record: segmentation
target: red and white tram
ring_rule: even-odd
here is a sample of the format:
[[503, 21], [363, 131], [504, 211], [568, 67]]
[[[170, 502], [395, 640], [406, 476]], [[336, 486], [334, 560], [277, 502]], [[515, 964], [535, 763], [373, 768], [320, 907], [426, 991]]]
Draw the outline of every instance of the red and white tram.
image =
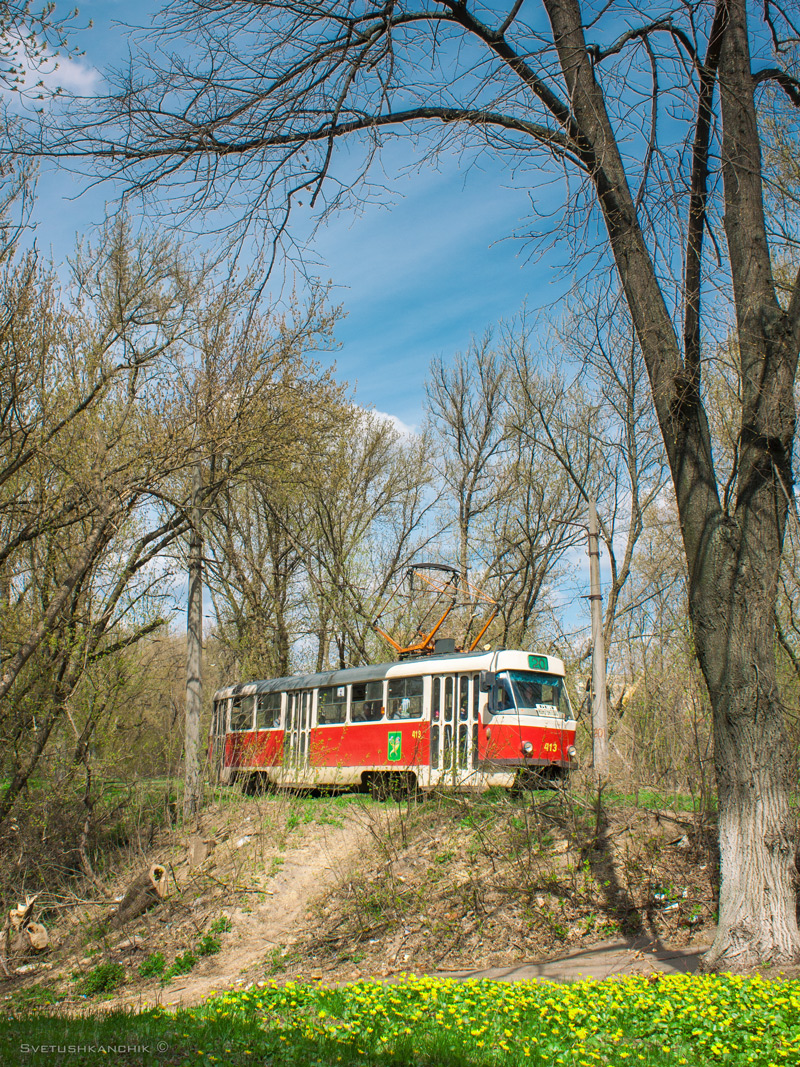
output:
[[575, 721], [564, 683], [564, 664], [559, 658], [503, 649], [495, 652], [448, 653], [390, 663], [294, 676], [227, 687], [215, 693], [210, 752], [219, 780], [227, 784], [239, 779], [248, 791], [275, 785], [304, 788], [359, 788], [378, 796], [443, 787], [480, 792], [491, 786], [531, 785], [564, 776], [575, 759]]

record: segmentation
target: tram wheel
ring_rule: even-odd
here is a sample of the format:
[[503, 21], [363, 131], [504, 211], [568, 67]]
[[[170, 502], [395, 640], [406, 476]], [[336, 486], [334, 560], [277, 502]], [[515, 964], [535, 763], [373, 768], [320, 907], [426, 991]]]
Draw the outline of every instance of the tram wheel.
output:
[[566, 776], [564, 769], [554, 766], [547, 766], [539, 768], [526, 768], [518, 771], [511, 789], [512, 796], [519, 796], [527, 792], [539, 790], [557, 790]]
[[262, 795], [273, 791], [273, 784], [268, 775], [256, 772], [249, 774], [242, 784], [242, 792], [249, 796]]
[[391, 794], [393, 799], [399, 802], [405, 801], [416, 802], [421, 801], [422, 794], [419, 788], [416, 775], [410, 771], [406, 773], [392, 775], [391, 790]]
[[371, 799], [379, 802], [383, 802], [391, 798], [392, 794], [391, 786], [389, 780], [390, 775], [380, 772], [376, 772], [370, 775], [369, 784], [369, 790]]

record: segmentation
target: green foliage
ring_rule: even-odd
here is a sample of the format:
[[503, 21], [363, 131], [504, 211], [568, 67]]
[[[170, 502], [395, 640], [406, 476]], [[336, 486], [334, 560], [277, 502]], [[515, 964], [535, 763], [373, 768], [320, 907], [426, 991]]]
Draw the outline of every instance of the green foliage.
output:
[[211, 924], [210, 931], [211, 934], [219, 934], [230, 931], [232, 927], [231, 919], [227, 915], [222, 915]]
[[166, 966], [165, 958], [161, 952], [156, 952], [149, 955], [140, 965], [138, 969], [139, 975], [144, 978], [152, 977], [162, 975]]
[[125, 979], [125, 969], [121, 964], [113, 962], [107, 962], [98, 965], [84, 975], [78, 978], [78, 983], [83, 992], [89, 996], [113, 992]]
[[15, 1007], [35, 1008], [56, 1003], [62, 998], [55, 989], [45, 984], [38, 984], [19, 990], [14, 997]]
[[201, 957], [212, 955], [219, 953], [221, 949], [221, 943], [219, 939], [211, 934], [205, 934], [198, 942], [196, 949], [197, 955]]
[[173, 963], [164, 973], [162, 979], [162, 983], [166, 984], [174, 977], [190, 972], [198, 962], [197, 956], [191, 951], [187, 951], [176, 957]]

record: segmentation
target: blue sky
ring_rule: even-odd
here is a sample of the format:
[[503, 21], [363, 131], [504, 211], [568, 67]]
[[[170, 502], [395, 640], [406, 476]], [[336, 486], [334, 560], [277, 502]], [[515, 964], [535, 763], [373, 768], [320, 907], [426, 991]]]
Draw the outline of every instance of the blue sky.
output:
[[[514, 317], [526, 301], [531, 310], [554, 302], [570, 280], [558, 269], [557, 248], [548, 255], [532, 254], [532, 247], [512, 236], [531, 209], [526, 187], [515, 186], [507, 168], [484, 157], [480, 165], [465, 170], [461, 159], [444, 156], [436, 166], [416, 167], [413, 142], [400, 138], [390, 142], [382, 157], [384, 180], [391, 190], [382, 204], [367, 204], [359, 214], [340, 214], [317, 234], [309, 251], [321, 279], [332, 282], [332, 298], [346, 312], [336, 331], [340, 348], [329, 357], [336, 362], [338, 376], [355, 387], [357, 403], [391, 416], [403, 427], [418, 427], [423, 417], [425, 379], [432, 358], [466, 350], [471, 340], [502, 319]], [[51, 167], [40, 174], [36, 212], [38, 246], [60, 263], [72, 252], [77, 238], [102, 221], [107, 205], [119, 191], [109, 184], [92, 187], [89, 179]], [[79, 93], [102, 91], [102, 70], [109, 63], [124, 63], [128, 49], [124, 32], [113, 24], [114, 18], [145, 18], [146, 7], [135, 10], [115, 0], [93, 0], [81, 7], [81, 18], [95, 25], [74, 37], [85, 55], [65, 62], [47, 79]], [[588, 585], [588, 568], [584, 553], [578, 549], [565, 597], [569, 603]], [[557, 209], [562, 190], [557, 182], [539, 196], [537, 207]], [[570, 621], [580, 627], [589, 621], [582, 602], [574, 602]]]
[[[486, 163], [466, 171], [455, 157], [441, 159], [437, 170], [426, 166], [412, 174], [402, 173], [415, 162], [412, 143], [398, 138], [384, 153], [382, 166], [393, 191], [385, 204], [368, 204], [359, 215], [338, 215], [313, 241], [320, 279], [332, 281], [334, 301], [347, 313], [336, 332], [341, 347], [335, 355], [339, 376], [356, 386], [358, 403], [385, 412], [411, 427], [420, 424], [424, 381], [432, 357], [454, 355], [499, 319], [513, 317], [527, 298], [532, 308], [555, 300], [563, 280], [546, 260], [529, 261], [530, 248], [510, 236], [529, 210], [526, 188], [514, 188], [506, 168]], [[73, 249], [76, 236], [102, 220], [105, 204], [116, 192], [109, 184], [84, 190], [89, 183], [73, 174], [48, 170], [40, 175], [37, 211], [39, 247], [61, 261]], [[101, 69], [109, 62], [123, 63], [128, 49], [124, 32], [113, 25], [114, 19], [135, 17], [144, 21], [147, 7], [132, 8], [114, 0], [93, 0], [80, 8], [80, 20], [93, 20], [94, 26], [74, 36], [84, 56], [62, 63], [51, 80], [84, 93], [102, 89]]]

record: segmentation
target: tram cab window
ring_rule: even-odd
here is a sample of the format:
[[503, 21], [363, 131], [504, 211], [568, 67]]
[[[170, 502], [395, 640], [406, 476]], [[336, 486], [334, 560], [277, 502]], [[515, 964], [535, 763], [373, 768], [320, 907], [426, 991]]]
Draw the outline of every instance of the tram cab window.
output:
[[261, 693], [258, 698], [256, 721], [256, 729], [259, 730], [280, 728], [281, 722], [281, 693], [277, 692]]
[[494, 705], [493, 711], [499, 713], [515, 710], [515, 703], [510, 681], [506, 673], [497, 675]]
[[[496, 710], [510, 710], [516, 707], [523, 714], [543, 715], [550, 717], [568, 718], [570, 714], [569, 701], [563, 681], [560, 677], [541, 674], [528, 671], [514, 671], [502, 672], [497, 677], [497, 697]], [[501, 707], [500, 700], [507, 701]]]
[[235, 732], [248, 731], [253, 730], [253, 723], [255, 703], [255, 696], [234, 696], [231, 711], [231, 731]]
[[317, 714], [317, 725], [326, 725], [343, 723], [346, 717], [347, 697], [346, 686], [332, 686], [318, 689]]
[[369, 681], [371, 682], [353, 684], [351, 688], [351, 722], [367, 722], [380, 720], [383, 716], [384, 711], [383, 700], [383, 681]]
[[423, 677], [410, 677], [408, 678], [391, 679], [388, 684], [388, 709], [387, 718], [392, 719], [408, 719], [421, 717], [423, 708]]

